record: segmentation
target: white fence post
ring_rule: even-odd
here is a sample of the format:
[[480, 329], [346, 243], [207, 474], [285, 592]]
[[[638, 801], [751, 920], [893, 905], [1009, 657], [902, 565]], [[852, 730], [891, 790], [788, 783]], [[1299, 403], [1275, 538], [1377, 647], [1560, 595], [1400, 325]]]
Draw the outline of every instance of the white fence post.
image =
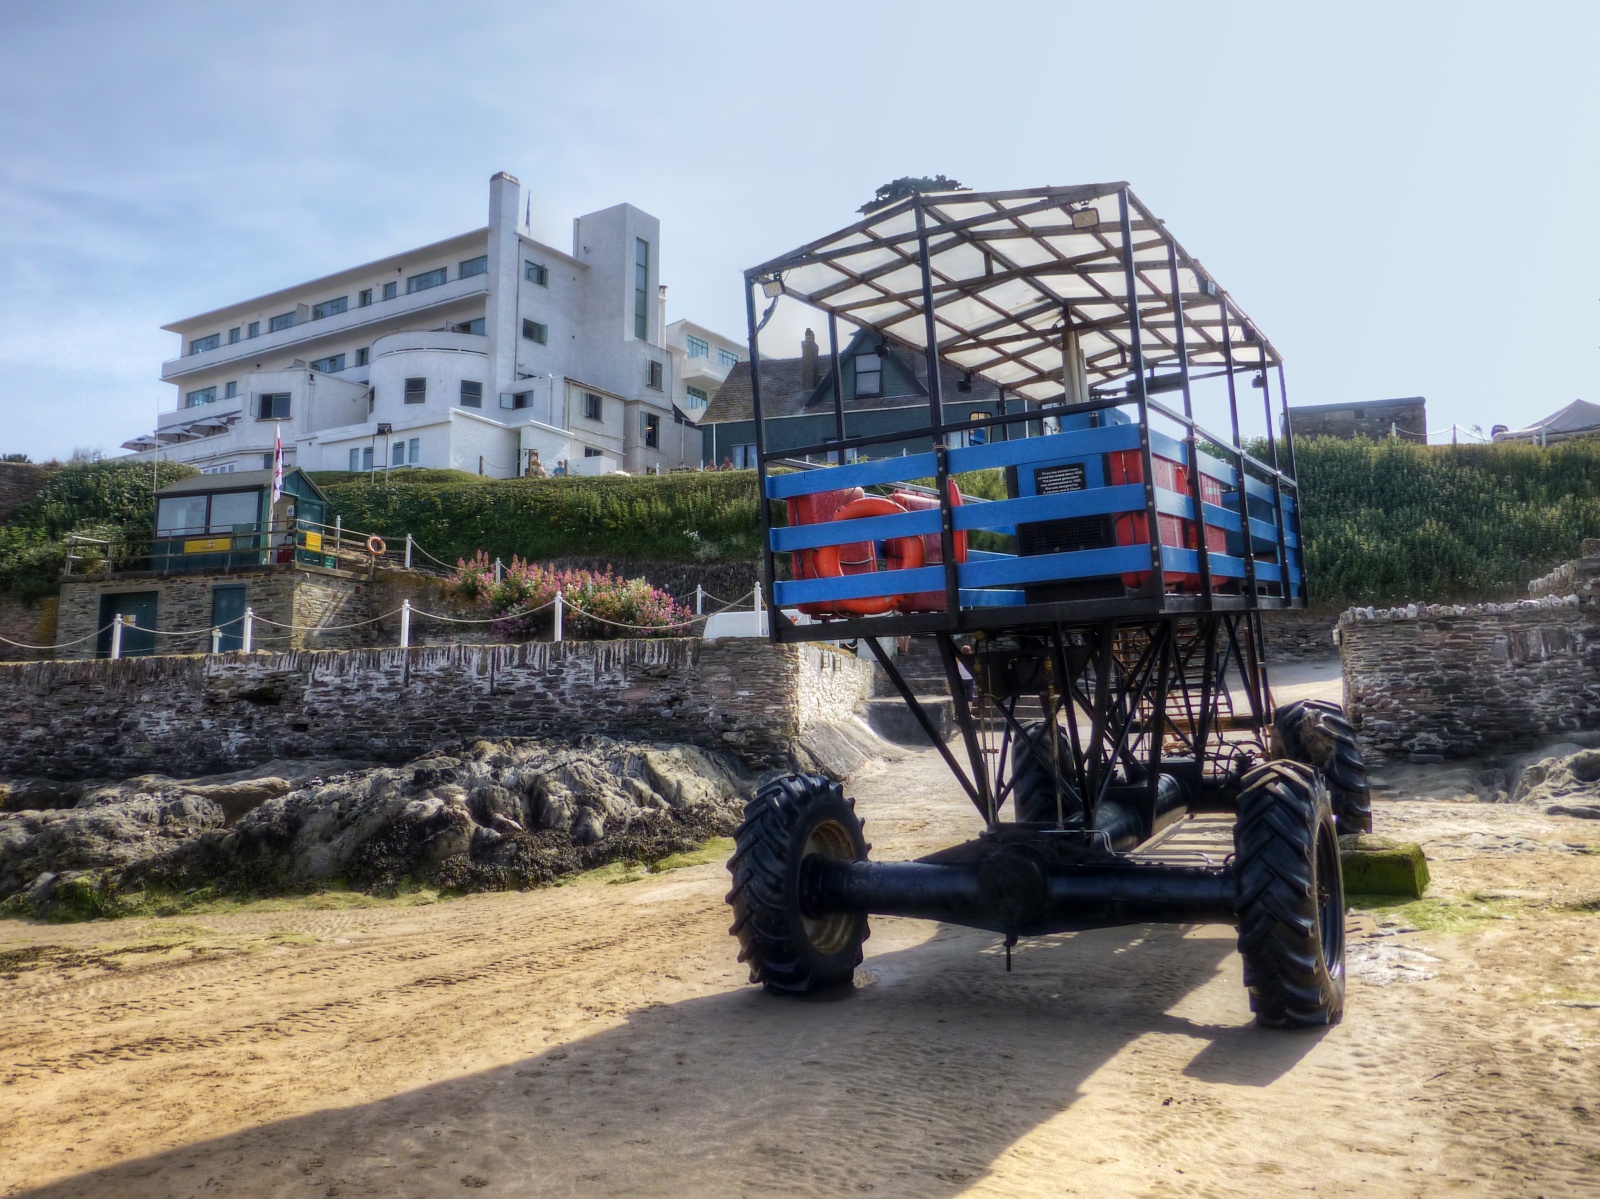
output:
[[220, 652], [220, 645], [222, 633], [219, 626], [213, 626], [211, 633], [211, 653], [215, 654]]
[[554, 601], [553, 641], [560, 643], [563, 639], [564, 598], [562, 592], [558, 589]]
[[109, 657], [113, 660], [119, 659], [121, 655], [122, 632], [124, 624], [124, 616], [119, 612], [114, 617], [111, 633]]
[[334, 529], [335, 551], [337, 554], [342, 538], [342, 515], [336, 515]]
[[494, 564], [495, 582], [501, 583], [503, 575], [503, 568], [501, 559], [497, 557]]
[[254, 616], [252, 607], [246, 607], [242, 622], [242, 641], [241, 648], [243, 652], [253, 652], [253, 632]]
[[695, 615], [703, 615], [703, 586], [697, 583], [695, 602]]
[[405, 648], [409, 647], [410, 641], [411, 611], [411, 604], [409, 599], [404, 599], [400, 615], [400, 647]]
[[766, 635], [763, 623], [763, 599], [760, 580], [757, 580], [754, 591], [754, 607], [756, 631], [756, 635], [761, 636]]
[[406, 535], [405, 560], [404, 564], [406, 569], [410, 570], [412, 565], [413, 535], [408, 532]]

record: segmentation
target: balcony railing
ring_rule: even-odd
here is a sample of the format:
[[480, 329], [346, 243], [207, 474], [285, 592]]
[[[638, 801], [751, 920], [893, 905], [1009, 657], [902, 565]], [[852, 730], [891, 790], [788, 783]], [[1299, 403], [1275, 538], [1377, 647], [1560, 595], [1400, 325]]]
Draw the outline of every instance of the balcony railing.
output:
[[148, 537], [106, 539], [74, 534], [67, 538], [64, 574], [70, 576], [155, 572], [227, 571], [274, 565], [295, 564], [333, 569], [365, 569], [374, 558], [367, 535], [310, 521], [290, 520], [233, 525], [221, 530], [208, 528], [162, 530]]

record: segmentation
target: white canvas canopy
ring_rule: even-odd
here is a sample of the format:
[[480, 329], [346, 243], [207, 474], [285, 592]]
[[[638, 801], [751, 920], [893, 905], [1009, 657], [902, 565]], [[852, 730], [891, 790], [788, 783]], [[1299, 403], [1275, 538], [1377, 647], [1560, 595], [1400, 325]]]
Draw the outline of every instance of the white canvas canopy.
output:
[[1579, 399], [1528, 427], [1495, 435], [1494, 441], [1528, 441], [1544, 444], [1577, 436], [1600, 435], [1600, 405]]

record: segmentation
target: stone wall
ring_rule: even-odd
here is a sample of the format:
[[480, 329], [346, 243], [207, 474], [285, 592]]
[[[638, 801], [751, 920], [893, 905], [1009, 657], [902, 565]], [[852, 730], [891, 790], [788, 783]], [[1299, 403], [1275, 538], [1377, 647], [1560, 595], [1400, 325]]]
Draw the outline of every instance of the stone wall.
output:
[[1332, 658], [1339, 653], [1332, 634], [1339, 620], [1339, 612], [1298, 609], [1263, 611], [1262, 618], [1269, 660]]
[[[124, 574], [63, 579], [61, 584], [58, 641], [65, 642], [88, 636], [100, 627], [101, 598], [106, 595], [157, 592], [157, 653], [201, 653], [210, 649], [213, 591], [217, 586], [244, 585], [247, 603], [257, 619], [252, 638], [257, 649], [290, 649], [305, 646], [306, 638], [278, 626], [352, 623], [368, 617], [364, 579], [347, 573], [284, 565], [220, 572]], [[334, 647], [362, 645], [358, 633], [344, 631], [312, 634]], [[94, 658], [97, 648], [93, 638], [61, 651], [62, 658]]]
[[1393, 609], [1351, 609], [1339, 621], [1345, 705], [1367, 753], [1376, 760], [1395, 757], [1424, 761], [1495, 754], [1529, 745], [1553, 734], [1600, 727], [1600, 605], [1573, 596], [1504, 604], [1458, 605], [1415, 605]]
[[7, 641], [24, 643], [30, 645], [54, 645], [58, 643], [57, 632], [58, 600], [54, 595], [31, 601], [0, 593], [0, 639], [0, 661], [25, 661], [54, 656], [51, 650], [31, 650], [8, 644]]
[[177, 656], [0, 665], [0, 776], [96, 777], [152, 772], [186, 774], [237, 769], [277, 758], [346, 757], [402, 761], [434, 747], [482, 737], [604, 733], [693, 743], [735, 752], [758, 769], [787, 762], [793, 742], [817, 722], [847, 716], [871, 691], [871, 666], [846, 653], [821, 645], [773, 645], [760, 639], [671, 639]]

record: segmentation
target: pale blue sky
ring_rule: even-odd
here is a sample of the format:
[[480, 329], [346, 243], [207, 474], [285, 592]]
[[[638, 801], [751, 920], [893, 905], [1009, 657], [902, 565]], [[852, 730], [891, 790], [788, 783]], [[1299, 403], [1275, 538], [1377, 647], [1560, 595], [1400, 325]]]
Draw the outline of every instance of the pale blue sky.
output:
[[471, 3], [274, 0], [273, 4], [0, 0], [0, 448], [41, 458], [91, 446], [111, 452], [173, 402], [158, 367], [178, 350], [162, 323], [483, 224], [489, 175], [508, 169], [532, 192], [535, 236], [566, 246], [572, 216], [625, 200], [661, 217], [670, 311], [742, 336], [741, 269], [847, 223], [878, 184], [901, 174], [943, 173], [982, 189], [1126, 179], [1256, 319], [1286, 356], [1291, 399], [1299, 404], [1426, 394], [1432, 425], [1526, 423], [1579, 397], [1600, 401], [1600, 70], [1600, 4], [1405, 4], [751, 3]]

